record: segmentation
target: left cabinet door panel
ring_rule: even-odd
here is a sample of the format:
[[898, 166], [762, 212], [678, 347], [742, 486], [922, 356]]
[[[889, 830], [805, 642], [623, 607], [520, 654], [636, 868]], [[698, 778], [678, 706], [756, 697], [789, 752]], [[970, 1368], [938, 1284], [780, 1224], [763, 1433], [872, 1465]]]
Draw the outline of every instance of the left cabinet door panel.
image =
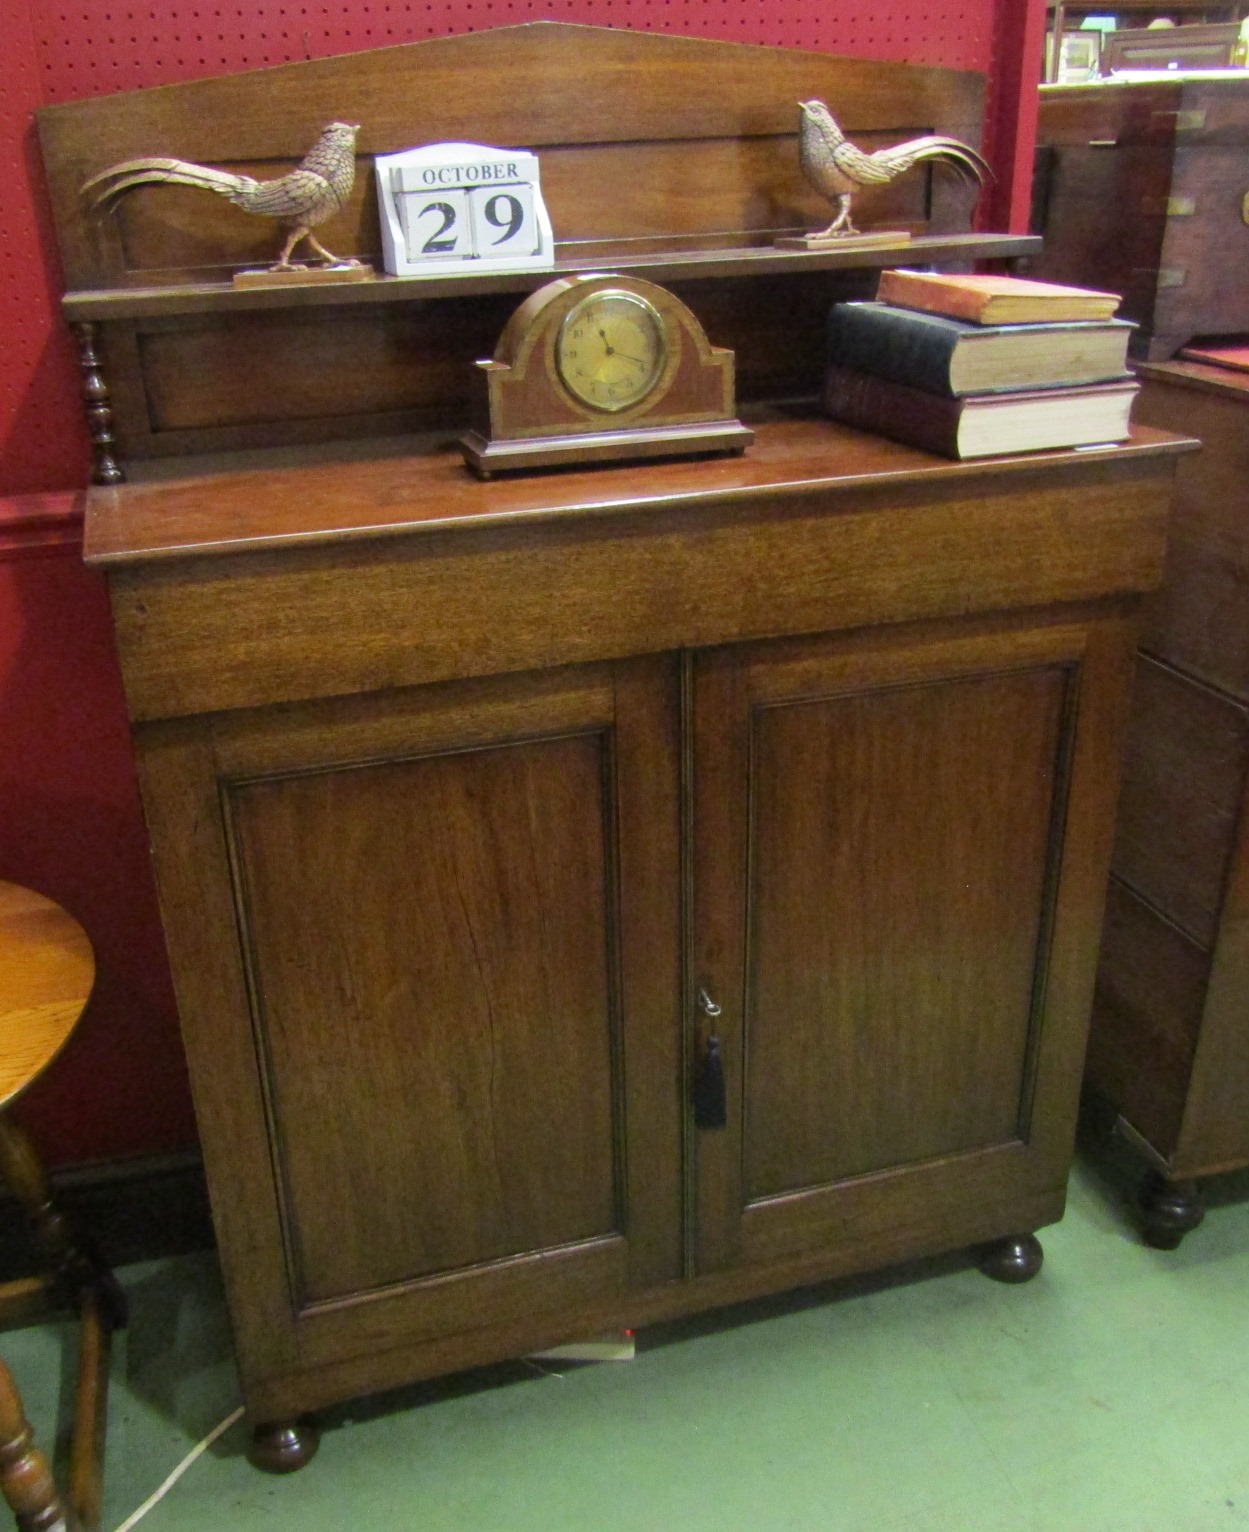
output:
[[[168, 930], [228, 1279], [248, 1296], [235, 1306], [245, 1371], [288, 1370], [593, 1302], [680, 1274], [679, 938], [677, 850], [677, 686], [673, 662], [655, 660], [424, 688], [370, 698], [156, 725], [139, 733], [148, 816], [195, 823], [193, 848], [153, 827]], [[231, 1097], [227, 1124], [216, 1104]]]

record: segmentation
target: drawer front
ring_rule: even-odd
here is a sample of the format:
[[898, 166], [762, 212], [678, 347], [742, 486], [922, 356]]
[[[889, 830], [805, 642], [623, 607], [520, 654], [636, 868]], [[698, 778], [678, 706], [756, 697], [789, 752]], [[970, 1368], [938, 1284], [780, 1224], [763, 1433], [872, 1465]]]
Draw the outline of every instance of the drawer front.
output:
[[1244, 598], [1249, 575], [1249, 389], [1239, 396], [1216, 394], [1184, 382], [1147, 378], [1135, 408], [1140, 421], [1201, 439], [1203, 449], [1183, 462], [1177, 476], [1164, 583], [1148, 603], [1141, 644], [1151, 653], [1240, 700], [1249, 703], [1249, 605]]
[[1249, 226], [1245, 214], [1249, 185], [1249, 144], [1230, 146], [1179, 146], [1176, 150], [1165, 236], [1159, 270], [1154, 330], [1170, 334], [1232, 333], [1249, 328], [1249, 286], [1243, 276], [1249, 264]]
[[1249, 760], [1249, 710], [1147, 657], [1138, 661], [1113, 864], [1116, 875], [1205, 949], [1216, 941], [1228, 863], [1234, 841]]
[[1118, 880], [1112, 878], [1108, 893], [1086, 1070], [1087, 1081], [1165, 1158], [1172, 1157], [1179, 1137], [1201, 1025], [1209, 968], [1209, 955], [1146, 905]]
[[1077, 144], [1099, 141], [1123, 147], [1135, 145], [1210, 144], [1249, 145], [1249, 78], [1231, 74], [1215, 80], [1156, 80], [1104, 86], [1042, 88], [1037, 141], [1042, 144]]
[[115, 573], [111, 593], [131, 718], [138, 720], [209, 712], [757, 638], [1026, 607], [1153, 590], [1160, 579], [1173, 471], [1172, 460], [1109, 458], [995, 473], [973, 471], [935, 485], [870, 486], [834, 494], [815, 489], [773, 500], [578, 519], [572, 524], [435, 534], [334, 548], [169, 561]]

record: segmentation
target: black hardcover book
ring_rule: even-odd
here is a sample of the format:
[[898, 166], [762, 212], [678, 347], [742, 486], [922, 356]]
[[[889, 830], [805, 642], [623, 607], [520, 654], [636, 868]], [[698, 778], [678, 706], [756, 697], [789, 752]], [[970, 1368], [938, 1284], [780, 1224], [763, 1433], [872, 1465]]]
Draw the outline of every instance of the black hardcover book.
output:
[[833, 365], [864, 372], [929, 392], [949, 396], [1103, 382], [1127, 377], [1126, 352], [1133, 325], [1119, 319], [987, 326], [876, 302], [846, 302], [833, 305], [829, 320], [829, 360]]

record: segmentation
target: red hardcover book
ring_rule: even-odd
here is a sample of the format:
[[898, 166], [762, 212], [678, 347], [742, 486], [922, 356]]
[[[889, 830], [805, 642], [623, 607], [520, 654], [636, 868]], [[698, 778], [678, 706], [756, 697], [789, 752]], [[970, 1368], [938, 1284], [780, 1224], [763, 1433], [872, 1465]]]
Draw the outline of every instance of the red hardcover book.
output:
[[879, 301], [983, 324], [998, 324], [1108, 319], [1114, 315], [1121, 301], [1119, 294], [994, 274], [946, 274], [899, 268], [882, 272], [877, 295]]

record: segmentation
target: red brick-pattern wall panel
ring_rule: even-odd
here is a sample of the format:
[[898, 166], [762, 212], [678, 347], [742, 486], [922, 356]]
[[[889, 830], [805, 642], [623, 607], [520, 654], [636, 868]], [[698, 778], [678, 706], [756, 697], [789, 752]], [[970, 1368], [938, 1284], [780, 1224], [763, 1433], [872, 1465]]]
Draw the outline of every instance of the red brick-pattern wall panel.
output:
[[65, 906], [82, 923], [96, 949], [97, 977], [91, 1004], [63, 1056], [22, 1102], [22, 1115], [52, 1163], [71, 1163], [179, 1148], [195, 1141], [188, 1087], [159, 920], [103, 580], [80, 563], [76, 537], [64, 529], [70, 541], [33, 553], [0, 549], [0, 877], [37, 889]]
[[978, 70], [989, 69], [997, 0], [889, 0], [872, 7], [855, 0], [774, 0], [766, 6], [743, 0], [443, 0], [342, 0], [338, 3], [259, 0], [252, 4], [175, 0], [157, 9], [120, 0], [30, 0], [46, 100], [50, 102], [380, 47], [427, 38], [545, 19], [629, 28]]
[[0, 58], [4, 59], [0, 104], [0, 184], [4, 189], [4, 207], [0, 222], [0, 495], [73, 487], [84, 483], [88, 458], [72, 347], [59, 318], [60, 275], [42, 184], [42, 170], [33, 128], [33, 112], [46, 98], [35, 32], [24, 0], [9, 0], [0, 6]]

